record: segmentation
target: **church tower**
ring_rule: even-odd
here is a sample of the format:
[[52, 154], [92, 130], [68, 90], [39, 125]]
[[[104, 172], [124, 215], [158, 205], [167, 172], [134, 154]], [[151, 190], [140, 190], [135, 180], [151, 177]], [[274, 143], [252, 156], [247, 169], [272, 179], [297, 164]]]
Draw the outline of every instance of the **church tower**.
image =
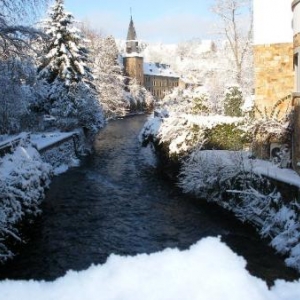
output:
[[126, 44], [126, 52], [123, 58], [123, 63], [126, 76], [130, 78], [135, 78], [138, 84], [140, 85], [144, 85], [143, 59], [139, 52], [140, 52], [138, 43], [137, 36], [133, 21], [132, 16], [131, 17], [128, 30]]

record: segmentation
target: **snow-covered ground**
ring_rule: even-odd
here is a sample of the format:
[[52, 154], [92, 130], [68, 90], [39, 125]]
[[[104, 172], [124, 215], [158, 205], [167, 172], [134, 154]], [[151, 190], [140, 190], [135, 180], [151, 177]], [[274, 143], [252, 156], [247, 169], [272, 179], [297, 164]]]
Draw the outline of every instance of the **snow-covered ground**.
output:
[[51, 132], [31, 134], [30, 137], [30, 141], [35, 145], [38, 150], [42, 150], [60, 141], [70, 138], [78, 133], [74, 131], [70, 132]]
[[51, 164], [52, 165], [54, 174], [57, 175], [67, 171], [69, 167], [78, 166], [80, 163], [79, 159], [76, 156], [76, 151], [75, 147], [80, 147], [75, 143], [74, 139], [79, 139], [80, 131], [73, 131], [71, 132], [51, 132], [36, 134], [31, 134], [30, 139], [31, 143], [39, 150], [43, 160]]
[[161, 252], [152, 254], [142, 254], [132, 257], [123, 257], [112, 254], [104, 265], [93, 266], [82, 272], [68, 271], [66, 275], [52, 282], [36, 281], [17, 281], [7, 280], [0, 282], [0, 300], [30, 300], [34, 299], [43, 300], [118, 300], [231, 300], [295, 300], [300, 299], [300, 280], [293, 282], [286, 282], [278, 279], [270, 290], [264, 281], [249, 274], [245, 269], [246, 263], [244, 259], [238, 256], [217, 238], [208, 237], [200, 241], [184, 252], [177, 249], [167, 249]]

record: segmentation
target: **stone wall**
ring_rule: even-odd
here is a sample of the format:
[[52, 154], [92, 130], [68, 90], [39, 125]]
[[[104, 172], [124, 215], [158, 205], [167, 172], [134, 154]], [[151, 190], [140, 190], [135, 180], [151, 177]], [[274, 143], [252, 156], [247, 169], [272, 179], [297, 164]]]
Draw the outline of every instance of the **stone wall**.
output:
[[297, 33], [294, 37], [293, 39], [294, 43], [294, 49], [298, 48], [299, 46], [300, 48], [300, 33]]
[[[264, 111], [265, 107], [269, 113], [277, 101], [289, 95], [293, 92], [294, 88], [293, 54], [293, 43], [281, 43], [279, 44], [274, 44], [258, 45], [254, 46], [255, 85], [255, 100], [256, 104], [260, 110]], [[280, 107], [282, 114], [284, 114], [290, 105], [289, 101], [284, 101]]]

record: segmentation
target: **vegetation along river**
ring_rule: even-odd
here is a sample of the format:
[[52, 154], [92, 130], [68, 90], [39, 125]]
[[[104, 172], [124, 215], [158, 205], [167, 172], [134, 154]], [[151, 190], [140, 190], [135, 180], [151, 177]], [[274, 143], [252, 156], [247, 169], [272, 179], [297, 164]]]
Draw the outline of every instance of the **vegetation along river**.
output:
[[12, 261], [0, 268], [0, 277], [15, 279], [37, 279], [52, 280], [65, 274], [68, 269], [83, 270], [94, 264], [104, 263], [111, 253], [122, 255], [134, 255], [140, 253], [152, 253], [170, 247], [186, 249], [203, 237], [220, 235], [224, 241], [238, 254], [244, 256], [248, 263], [248, 268], [252, 274], [271, 282], [278, 277], [290, 280], [300, 277], [293, 270], [285, 267], [282, 258], [263, 241], [259, 237], [253, 229], [239, 222], [227, 212], [216, 206], [184, 195], [170, 182], [160, 175], [155, 166], [154, 156], [149, 149], [141, 147], [137, 137], [148, 116], [140, 115], [110, 122], [106, 128], [98, 134], [95, 145], [96, 152], [84, 161], [81, 166], [54, 178], [42, 206], [43, 214], [38, 219], [33, 227], [27, 244], [20, 249], [20, 254]]

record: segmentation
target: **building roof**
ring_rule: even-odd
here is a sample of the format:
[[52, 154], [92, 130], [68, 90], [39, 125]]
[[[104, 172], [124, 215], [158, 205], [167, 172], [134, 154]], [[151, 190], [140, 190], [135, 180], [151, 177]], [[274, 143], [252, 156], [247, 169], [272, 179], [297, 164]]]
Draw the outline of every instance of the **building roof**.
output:
[[135, 28], [133, 21], [132, 16], [131, 17], [128, 30], [127, 37], [127, 41], [133, 41], [137, 40], [137, 36]]
[[146, 75], [159, 76], [174, 77], [179, 77], [177, 78], [181, 77], [173, 71], [170, 67], [170, 66], [166, 64], [158, 63], [145, 62], [143, 66], [145, 76]]

